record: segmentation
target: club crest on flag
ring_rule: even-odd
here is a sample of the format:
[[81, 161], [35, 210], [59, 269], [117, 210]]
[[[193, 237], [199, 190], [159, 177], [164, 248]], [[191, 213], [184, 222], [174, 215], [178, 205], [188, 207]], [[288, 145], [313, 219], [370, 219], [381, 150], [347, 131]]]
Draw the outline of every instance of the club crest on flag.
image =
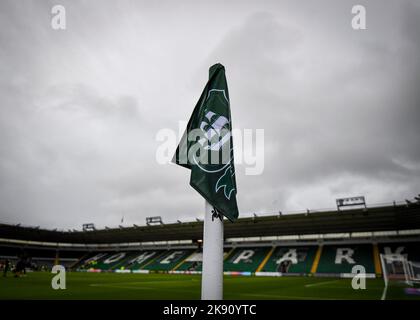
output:
[[231, 132], [232, 128], [229, 96], [224, 67], [220, 64], [215, 64], [210, 68], [208, 81], [199, 99], [188, 123], [187, 128], [179, 144], [174, 157], [173, 162], [191, 170], [190, 185], [200, 193], [217, 211], [232, 221], [238, 217], [238, 210], [236, 200], [236, 187], [232, 136]]
[[[218, 151], [222, 148], [224, 144], [228, 142], [230, 138], [229, 121], [226, 117], [218, 115], [211, 111], [209, 111], [205, 116], [209, 121], [202, 121], [200, 128], [205, 134], [205, 138], [200, 139], [199, 142], [206, 150]], [[219, 138], [219, 140], [209, 144], [205, 145], [207, 141], [210, 142], [212, 141], [214, 137]]]
[[218, 193], [219, 189], [223, 188], [225, 197], [229, 200], [231, 196], [232, 192], [236, 191], [235, 190], [234, 186], [233, 186], [231, 178], [235, 173], [232, 169], [230, 165], [224, 173], [218, 180], [216, 184], [216, 189], [214, 190]]

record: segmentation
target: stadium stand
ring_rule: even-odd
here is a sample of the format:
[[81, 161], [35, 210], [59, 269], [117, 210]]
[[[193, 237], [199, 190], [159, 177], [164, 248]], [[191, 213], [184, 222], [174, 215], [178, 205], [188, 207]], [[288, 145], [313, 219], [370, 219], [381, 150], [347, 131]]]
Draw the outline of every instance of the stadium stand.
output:
[[335, 275], [340, 274], [351, 273], [354, 265], [361, 265], [365, 267], [366, 273], [371, 274], [375, 273], [374, 267], [373, 248], [372, 244], [344, 244], [342, 245], [325, 245], [323, 248], [318, 267], [316, 272], [322, 274], [330, 274]]
[[135, 252], [135, 254], [126, 259], [120, 267], [121, 271], [121, 268], [126, 269], [134, 271], [137, 270], [142, 270], [144, 266], [145, 266], [151, 262], [156, 258], [163, 254], [163, 251], [155, 250], [151, 250], [149, 251], [145, 251]]
[[391, 255], [402, 256], [406, 258], [407, 260], [411, 261], [420, 262], [420, 242], [395, 242], [393, 243], [383, 243], [379, 245], [380, 252], [387, 255]]
[[182, 262], [174, 271], [181, 271], [198, 272], [202, 271], [202, 251], [196, 251]]
[[78, 268], [81, 270], [85, 269], [89, 270], [90, 269], [95, 269], [103, 271], [111, 270], [117, 266], [123, 260], [127, 257], [127, 252], [121, 252], [105, 253], [101, 252], [87, 257], [81, 264]]
[[273, 254], [269, 258], [266, 264], [262, 268], [261, 272], [275, 272], [293, 274], [305, 275], [310, 273], [314, 261], [316, 250], [317, 252], [317, 246], [295, 246], [291, 247], [278, 247], [273, 250]]
[[[201, 249], [196, 251], [192, 254], [179, 265], [174, 271], [181, 272], [185, 271], [188, 272], [201, 272], [202, 270], [202, 251]], [[234, 250], [231, 248], [224, 248], [224, 260], [230, 256], [230, 253]]]
[[[363, 265], [370, 276], [381, 276], [380, 253], [400, 255], [411, 261], [420, 262], [420, 206], [411, 206], [400, 204], [394, 205], [337, 211], [307, 212], [298, 214], [263, 216], [248, 218], [241, 218], [235, 223], [225, 222], [225, 252], [224, 271], [229, 274], [280, 276], [289, 275], [308, 275], [342, 277], [352, 272], [353, 265]], [[84, 272], [122, 272], [145, 273], [158, 272], [181, 273], [199, 273], [202, 269], [202, 253], [201, 249], [202, 221], [195, 222], [88, 231], [55, 231], [12, 225], [0, 224], [0, 263], [5, 259], [9, 259], [13, 266], [20, 259], [24, 258], [28, 269], [39, 270], [49, 270], [55, 264], [61, 264], [70, 270]]]
[[152, 262], [144, 266], [143, 265], [143, 269], [148, 270], [165, 271], [169, 271], [174, 269], [188, 257], [193, 254], [194, 250], [189, 250], [177, 249], [175, 250], [168, 250], [155, 258]]
[[259, 266], [270, 250], [270, 247], [242, 247], [240, 248], [236, 248], [224, 262], [224, 271], [231, 272], [231, 271], [248, 272], [255, 272]]

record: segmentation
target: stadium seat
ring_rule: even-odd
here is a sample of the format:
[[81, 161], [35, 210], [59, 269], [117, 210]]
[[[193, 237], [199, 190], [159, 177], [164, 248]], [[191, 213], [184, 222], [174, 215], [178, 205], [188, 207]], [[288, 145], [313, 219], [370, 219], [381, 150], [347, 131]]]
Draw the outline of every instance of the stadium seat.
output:
[[227, 258], [224, 263], [224, 271], [254, 272], [256, 271], [258, 267], [271, 249], [271, 247], [241, 247], [233, 250]]
[[143, 268], [147, 270], [162, 271], [169, 271], [176, 267], [180, 263], [194, 252], [194, 250], [184, 249], [175, 249], [171, 250], [167, 250], [165, 251], [149, 264], [143, 266]]
[[264, 266], [261, 271], [264, 272], [276, 272], [294, 274], [309, 274], [311, 269], [317, 248], [316, 246], [296, 246], [294, 247], [277, 247], [274, 251], [269, 259]]
[[374, 263], [373, 248], [373, 244], [343, 244], [341, 245], [324, 245], [316, 273], [324, 274], [337, 275], [345, 273], [351, 273], [354, 265], [361, 265], [366, 269], [366, 273], [373, 274], [375, 273]]

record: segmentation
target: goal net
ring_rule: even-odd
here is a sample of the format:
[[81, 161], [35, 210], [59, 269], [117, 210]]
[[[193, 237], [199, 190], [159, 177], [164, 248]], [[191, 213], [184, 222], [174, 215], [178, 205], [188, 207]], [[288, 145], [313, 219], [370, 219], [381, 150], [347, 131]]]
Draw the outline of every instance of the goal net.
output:
[[419, 284], [420, 282], [420, 262], [418, 262], [408, 261], [409, 271], [409, 276], [410, 274], [409, 281], [412, 281], [410, 282], [415, 283]]
[[380, 254], [383, 275], [385, 286], [383, 295], [381, 299], [385, 299], [387, 290], [390, 285], [405, 284], [411, 286], [420, 283], [420, 262], [415, 262], [407, 260], [406, 256], [402, 255], [394, 254], [389, 255], [385, 254]]

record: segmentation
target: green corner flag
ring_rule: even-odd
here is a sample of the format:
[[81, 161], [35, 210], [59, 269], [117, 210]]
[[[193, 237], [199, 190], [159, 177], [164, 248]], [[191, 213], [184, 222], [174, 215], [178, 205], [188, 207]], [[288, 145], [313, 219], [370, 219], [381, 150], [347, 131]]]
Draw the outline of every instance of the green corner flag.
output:
[[209, 79], [195, 107], [174, 157], [173, 162], [191, 170], [190, 185], [202, 195], [217, 211], [233, 222], [238, 216], [238, 209], [236, 199], [237, 190], [235, 176], [232, 136], [232, 127], [229, 97], [224, 65], [216, 64], [209, 69]]

